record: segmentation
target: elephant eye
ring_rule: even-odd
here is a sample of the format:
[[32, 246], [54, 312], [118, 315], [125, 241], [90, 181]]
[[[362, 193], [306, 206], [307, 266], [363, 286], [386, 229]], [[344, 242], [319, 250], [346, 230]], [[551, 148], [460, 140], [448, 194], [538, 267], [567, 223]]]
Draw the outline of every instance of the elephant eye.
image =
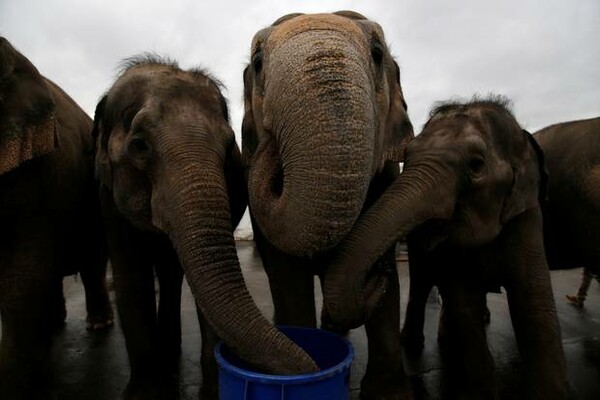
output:
[[377, 65], [381, 65], [383, 61], [384, 53], [383, 47], [380, 43], [376, 42], [372, 43], [371, 54], [373, 60]]
[[251, 63], [256, 74], [260, 73], [260, 72], [262, 68], [263, 60], [263, 56], [261, 51], [258, 51], [253, 55]]
[[150, 151], [150, 146], [148, 142], [143, 138], [138, 136], [134, 136], [131, 140], [128, 147], [130, 152], [139, 155], [147, 153]]
[[467, 162], [467, 166], [469, 170], [472, 174], [480, 174], [483, 170], [485, 166], [485, 160], [481, 157], [473, 157]]

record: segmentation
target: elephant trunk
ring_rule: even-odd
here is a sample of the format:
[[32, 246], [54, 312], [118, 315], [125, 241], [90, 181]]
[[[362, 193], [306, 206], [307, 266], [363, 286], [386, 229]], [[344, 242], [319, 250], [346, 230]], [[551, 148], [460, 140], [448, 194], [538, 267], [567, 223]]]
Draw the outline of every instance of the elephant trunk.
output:
[[279, 250], [298, 256], [312, 256], [335, 246], [349, 231], [359, 215], [364, 202], [373, 171], [374, 137], [377, 127], [369, 63], [362, 51], [357, 50], [358, 45], [339, 32], [316, 30], [296, 34], [272, 50], [264, 66], [266, 76], [262, 123], [264, 130], [249, 173], [249, 200], [253, 215], [261, 231]]
[[377, 201], [357, 222], [353, 229], [339, 247], [325, 273], [324, 292], [324, 304], [335, 325], [349, 329], [362, 325], [383, 296], [387, 281], [380, 276], [376, 270], [376, 261], [398, 240], [404, 237], [417, 226], [429, 220], [445, 220], [450, 218], [453, 214], [460, 182], [457, 176], [453, 176], [448, 166], [423, 156], [422, 161], [414, 165], [406, 164], [403, 172]]
[[153, 198], [153, 217], [156, 224], [168, 234], [178, 254], [193, 295], [202, 312], [222, 340], [237, 354], [260, 370], [277, 374], [297, 374], [317, 371], [318, 367], [306, 353], [268, 322], [255, 305], [245, 285], [238, 259], [232, 233], [233, 229], [225, 179], [223, 172], [225, 150], [207, 153], [196, 145], [188, 143], [170, 144], [164, 142], [165, 154], [169, 154], [171, 166], [162, 168], [164, 173], [156, 178], [158, 186], [169, 187], [170, 199]]

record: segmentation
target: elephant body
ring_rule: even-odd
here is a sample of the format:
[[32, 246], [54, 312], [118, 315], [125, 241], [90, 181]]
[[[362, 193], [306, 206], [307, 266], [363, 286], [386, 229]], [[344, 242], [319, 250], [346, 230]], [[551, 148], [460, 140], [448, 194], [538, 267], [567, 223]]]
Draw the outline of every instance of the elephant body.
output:
[[542, 207], [544, 218], [544, 237], [548, 262], [551, 269], [582, 267], [588, 268], [594, 274], [600, 274], [600, 118], [567, 122], [549, 126], [533, 134], [543, 151], [549, 176], [547, 198]]
[[[0, 346], [0, 398], [34, 398], [45, 395], [50, 342], [52, 330], [62, 324], [66, 316], [62, 287], [63, 276], [80, 272], [85, 286], [88, 328], [97, 329], [112, 324], [112, 314], [105, 281], [107, 259], [97, 186], [93, 172], [92, 121], [63, 90], [40, 74], [28, 60], [14, 49], [6, 39], [0, 37], [0, 193], [0, 219], [2, 223], [0, 246], [0, 307], [2, 319], [2, 342]], [[30, 382], [42, 382], [34, 386]]]
[[[503, 102], [497, 99], [476, 100], [466, 103], [447, 103], [434, 109], [422, 132], [408, 145], [402, 174], [356, 224], [329, 267], [333, 272], [346, 270], [347, 288], [373, 280], [374, 272], [368, 267], [389, 243], [406, 236], [409, 249], [410, 293], [402, 335], [405, 348], [408, 352], [421, 350], [425, 302], [433, 285], [438, 286], [443, 302], [441, 321], [443, 352], [452, 366], [447, 370], [459, 397], [489, 399], [498, 397], [493, 360], [487, 345], [484, 324], [485, 296], [488, 291], [498, 291], [501, 285], [506, 289], [513, 326], [524, 365], [528, 387], [527, 398], [546, 399], [563, 399], [566, 394], [565, 364], [559, 327], [545, 255], [540, 200], [544, 195], [546, 177], [541, 150], [530, 134], [522, 130]], [[347, 318], [364, 315], [363, 309], [375, 301], [359, 293], [353, 299], [351, 290], [341, 291], [346, 297], [325, 299], [336, 306], [331, 316], [337, 323], [346, 323]]]
[[[110, 256], [113, 268], [117, 305], [126, 341], [131, 369], [130, 380], [125, 392], [125, 399], [171, 399], [176, 397], [178, 389], [175, 376], [180, 348], [180, 300], [182, 279], [185, 275], [196, 301], [202, 334], [203, 398], [212, 399], [217, 397], [217, 372], [213, 349], [218, 336], [242, 358], [262, 370], [277, 373], [309, 372], [318, 369], [311, 358], [270, 324], [253, 302], [245, 286], [234, 245], [233, 232], [247, 204], [247, 196], [243, 181], [240, 153], [229, 125], [227, 104], [220, 91], [220, 84], [201, 69], [182, 70], [172, 61], [150, 56], [130, 59], [117, 79], [95, 109], [94, 131], [97, 138], [96, 169], [101, 182], [101, 199], [107, 230]], [[154, 270], [160, 285], [160, 302], [156, 310], [154, 283]]]
[[[532, 135], [543, 151], [544, 163], [548, 173], [547, 190], [541, 203], [541, 207], [544, 224], [544, 244], [549, 270], [583, 267], [588, 269], [594, 274], [600, 273], [600, 219], [600, 198], [598, 194], [600, 186], [600, 158], [598, 150], [600, 146], [600, 118], [556, 124], [542, 129]], [[403, 340], [407, 349], [418, 351], [422, 348], [424, 340], [422, 331], [424, 320], [427, 295], [435, 283], [434, 276], [439, 276], [438, 272], [433, 274], [421, 267], [421, 263], [444, 266], [444, 262], [424, 262], [420, 258], [432, 256], [417, 252], [410, 257], [410, 268], [411, 284], [410, 295], [411, 303], [407, 310], [406, 321], [403, 331]], [[497, 291], [497, 286], [491, 286], [489, 291]], [[489, 312], [485, 308], [484, 312], [489, 316]]]
[[[242, 150], [248, 183], [250, 213], [253, 225], [255, 240], [268, 277], [275, 308], [274, 320], [279, 325], [317, 326], [314, 293], [314, 275], [323, 278], [330, 255], [360, 215], [398, 175], [398, 166], [404, 147], [413, 135], [400, 84], [399, 69], [387, 49], [381, 26], [356, 13], [344, 11], [331, 14], [289, 14], [255, 35], [252, 45], [251, 63], [244, 72], [245, 112], [242, 129]], [[361, 385], [361, 396], [365, 399], [399, 398], [402, 394], [402, 371], [399, 342], [399, 291], [393, 243], [377, 263], [389, 275], [387, 293], [379, 308], [365, 321], [369, 342], [369, 358], [367, 371]], [[322, 312], [322, 326], [336, 330], [325, 303]], [[330, 288], [335, 291], [340, 283], [334, 282]]]

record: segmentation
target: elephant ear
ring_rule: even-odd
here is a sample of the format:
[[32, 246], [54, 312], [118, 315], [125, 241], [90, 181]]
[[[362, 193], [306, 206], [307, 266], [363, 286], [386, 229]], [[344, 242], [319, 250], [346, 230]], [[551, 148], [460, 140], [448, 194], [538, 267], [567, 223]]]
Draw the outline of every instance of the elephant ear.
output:
[[540, 181], [538, 198], [540, 203], [544, 203], [547, 199], [548, 190], [549, 174], [545, 161], [544, 152], [531, 133], [525, 130], [522, 130], [523, 133], [527, 138], [537, 157], [539, 173], [540, 175]]
[[235, 136], [229, 124], [229, 114], [227, 102], [224, 96], [220, 94], [219, 98], [222, 115], [225, 120], [221, 129], [221, 133], [225, 140], [225, 154], [224, 173], [227, 186], [227, 191], [232, 223], [232, 230], [234, 230], [239, 223], [245, 211], [248, 201], [248, 196], [246, 182], [244, 175], [244, 170], [241, 153], [235, 139]]
[[109, 189], [112, 188], [112, 172], [108, 152], [108, 138], [109, 134], [105, 131], [105, 123], [104, 119], [105, 107], [107, 96], [104, 96], [97, 105], [95, 111], [92, 135], [95, 145], [96, 152], [95, 161], [95, 168], [96, 178]]
[[30, 62], [13, 48], [7, 40], [0, 38], [0, 62], [2, 66], [0, 72], [0, 100], [2, 104], [2, 110], [0, 114], [0, 175], [19, 167], [22, 163], [53, 152], [59, 145], [59, 134], [57, 128], [55, 112], [55, 105], [51, 87]]
[[350, 10], [342, 10], [335, 12], [332, 14], [340, 16], [353, 20], [367, 20], [367, 18], [363, 15], [357, 12]]
[[501, 217], [501, 222], [505, 223], [527, 210], [535, 208], [539, 206], [541, 201], [545, 198], [547, 189], [548, 175], [544, 160], [543, 153], [529, 132], [521, 129], [521, 135], [522, 139], [518, 146], [520, 150], [515, 149], [513, 153], [513, 159], [511, 163], [513, 174], [513, 183], [509, 194], [504, 204]]
[[241, 154], [234, 137], [227, 146], [225, 166], [225, 175], [227, 186], [227, 191], [228, 195], [233, 229], [238, 225], [246, 209], [248, 201], [248, 195]]
[[272, 26], [276, 26], [288, 21], [298, 16], [305, 15], [302, 13], [290, 13], [279, 18], [275, 21], [273, 22]]
[[242, 164], [245, 170], [249, 168], [252, 157], [258, 146], [258, 137], [253, 112], [252, 100], [253, 82], [252, 73], [249, 66], [244, 69], [244, 104], [245, 110], [242, 125]]
[[394, 80], [390, 79], [390, 104], [385, 127], [385, 134], [383, 158], [381, 165], [388, 161], [400, 162], [404, 161], [404, 151], [410, 140], [414, 138], [413, 128], [407, 113], [407, 105], [404, 98], [400, 82], [400, 73], [398, 64], [394, 61], [393, 68]]
[[8, 172], [19, 167], [22, 163], [53, 152], [59, 146], [59, 139], [54, 114], [39, 121], [21, 124], [17, 123], [11, 126], [3, 126], [0, 138], [0, 175]]

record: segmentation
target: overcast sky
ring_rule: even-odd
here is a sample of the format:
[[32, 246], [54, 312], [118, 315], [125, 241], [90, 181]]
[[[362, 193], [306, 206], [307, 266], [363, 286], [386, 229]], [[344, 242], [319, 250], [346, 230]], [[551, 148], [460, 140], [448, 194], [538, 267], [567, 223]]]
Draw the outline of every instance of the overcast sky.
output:
[[249, 48], [254, 33], [283, 15], [292, 12], [329, 12], [344, 9], [353, 9], [378, 22], [383, 28], [393, 54], [401, 66], [401, 79], [409, 110], [409, 115], [418, 133], [426, 119], [429, 108], [438, 100], [490, 93], [502, 94], [512, 99], [514, 113], [522, 126], [533, 131], [555, 122], [600, 116], [600, 0], [558, 0], [450, 1], [388, 0], [374, 1], [298, 0], [294, 1], [260, 0], [118, 0], [0, 0], [0, 33], [37, 66], [40, 72], [60, 85], [92, 116], [97, 101], [113, 82], [120, 60], [149, 50], [176, 59], [183, 68], [199, 65], [207, 68], [225, 84], [231, 110], [233, 128], [239, 138], [243, 110], [242, 95], [243, 90], [242, 71], [249, 59]]
[[41, 73], [58, 83], [91, 115], [98, 100], [113, 82], [119, 62], [125, 58], [148, 50], [177, 59], [182, 67], [204, 65], [225, 84], [232, 113], [233, 130], [239, 135], [242, 115], [242, 71], [249, 58], [249, 46], [254, 33], [283, 15], [292, 12], [329, 12], [341, 9], [353, 9], [380, 23], [402, 72], [402, 83], [409, 107], [409, 114], [418, 132], [426, 119], [428, 110], [435, 101], [492, 92], [505, 95], [512, 99], [516, 116], [526, 128], [534, 130], [555, 122], [600, 115], [600, 1], [594, 0], [426, 1], [411, 0], [357, 1], [319, 0], [315, 1], [147, 0], [132, 1], [88, 0], [0, 0], [0, 33], [37, 66]]

